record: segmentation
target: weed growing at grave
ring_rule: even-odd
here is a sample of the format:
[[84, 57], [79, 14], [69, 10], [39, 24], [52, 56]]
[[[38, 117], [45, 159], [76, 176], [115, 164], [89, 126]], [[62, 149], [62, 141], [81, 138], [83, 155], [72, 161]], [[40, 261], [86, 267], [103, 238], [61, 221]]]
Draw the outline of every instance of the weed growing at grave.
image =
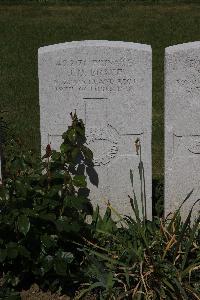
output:
[[179, 300], [200, 299], [200, 236], [199, 219], [191, 225], [190, 222], [191, 210], [186, 221], [182, 223], [179, 211], [179, 209], [170, 220], [164, 220], [156, 218], [152, 221], [145, 220], [145, 222], [140, 219], [137, 203], [136, 199], [131, 199], [134, 214], [134, 218], [126, 217], [120, 221], [122, 228], [117, 228], [116, 223], [112, 221], [111, 214], [111, 206], [108, 205], [107, 212], [102, 219], [97, 210], [93, 218], [94, 234], [95, 242], [88, 242], [84, 249], [86, 257], [83, 271], [87, 280], [87, 284], [85, 284], [77, 295], [75, 299], [88, 299], [92, 295], [97, 299], [161, 299], [174, 299]]
[[60, 147], [60, 151], [52, 151], [49, 144], [42, 161], [35, 159], [32, 153], [24, 154], [19, 152], [17, 155], [13, 156], [7, 166], [7, 176], [0, 191], [0, 277], [3, 277], [4, 283], [0, 293], [0, 298], [16, 290], [21, 290], [22, 287], [28, 287], [32, 283], [36, 282], [44, 289], [49, 289], [53, 291], [66, 289], [70, 286], [75, 286], [81, 277], [80, 268], [84, 254], [78, 250], [75, 242], [80, 242], [82, 237], [90, 238], [90, 229], [85, 217], [92, 214], [92, 207], [88, 198], [89, 192], [86, 185], [85, 170], [89, 173], [93, 170], [93, 154], [86, 146], [85, 128], [83, 122], [77, 118], [76, 114], [71, 114], [72, 124], [63, 135], [63, 142]]
[[[112, 206], [108, 203], [107, 211], [102, 219], [99, 213], [98, 207], [94, 214], [92, 223], [94, 235], [92, 244], [89, 240], [83, 248], [86, 257], [83, 269], [87, 282], [77, 294], [76, 299], [87, 299], [92, 295], [97, 299], [119, 300], [122, 299], [174, 299], [179, 300], [200, 299], [200, 216], [195, 222], [191, 223], [191, 218], [193, 209], [191, 209], [185, 222], [181, 221], [180, 211], [181, 207], [189, 198], [192, 193], [191, 191], [171, 219], [164, 219], [156, 217], [151, 221], [147, 220], [145, 208], [146, 206], [143, 190], [141, 188], [142, 212], [142, 218], [139, 212], [138, 202], [134, 195], [130, 200], [133, 212], [133, 218], [126, 216], [122, 218], [117, 214], [119, 218], [120, 228], [117, 226], [117, 222], [114, 222], [111, 217]], [[143, 167], [141, 157], [141, 145], [137, 140], [137, 146], [139, 147], [140, 161], [139, 167], [141, 186], [143, 182]], [[132, 171], [130, 177], [133, 186]]]

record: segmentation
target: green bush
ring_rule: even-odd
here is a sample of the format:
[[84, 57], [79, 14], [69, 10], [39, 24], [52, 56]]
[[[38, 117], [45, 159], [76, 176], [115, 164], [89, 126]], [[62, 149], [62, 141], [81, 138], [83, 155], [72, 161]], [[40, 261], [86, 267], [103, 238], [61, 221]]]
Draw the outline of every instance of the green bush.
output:
[[0, 189], [0, 274], [4, 279], [4, 290], [19, 290], [23, 287], [29, 287], [31, 283], [36, 282], [44, 289], [57, 290], [63, 290], [77, 283], [81, 277], [80, 270], [80, 264], [83, 258], [83, 253], [78, 250], [77, 244], [85, 237], [90, 238], [90, 228], [86, 221], [86, 217], [92, 214], [92, 208], [86, 183], [85, 171], [94, 174], [92, 159], [94, 155], [86, 146], [85, 128], [83, 122], [77, 118], [76, 114], [72, 115], [72, 124], [63, 135], [63, 141], [59, 152], [52, 150], [48, 144], [43, 160], [34, 158], [31, 152], [26, 155], [19, 152], [7, 164], [7, 177], [4, 181], [4, 185]]
[[[31, 152], [24, 154], [16, 149], [16, 143], [12, 144], [7, 151], [8, 156], [15, 153], [7, 163], [5, 170], [6, 177], [0, 190], [0, 270], [4, 283], [0, 291], [0, 299], [17, 299], [18, 295], [16, 292], [29, 287], [32, 283], [36, 283], [43, 289], [65, 292], [75, 294], [75, 299], [100, 299], [105, 300], [136, 299], [172, 299], [181, 300], [200, 299], [200, 218], [191, 222], [192, 208], [185, 222], [181, 220], [180, 209], [169, 219], [155, 217], [152, 222], [146, 219], [146, 197], [141, 189], [141, 197], [143, 214], [139, 213], [137, 199], [129, 197], [133, 212], [133, 217], [121, 216], [115, 211], [109, 203], [105, 215], [101, 217], [98, 207], [93, 211], [89, 198], [89, 192], [86, 182], [86, 172], [92, 183], [98, 185], [98, 178], [93, 165], [93, 154], [86, 145], [85, 128], [83, 122], [77, 118], [76, 114], [71, 114], [72, 124], [63, 135], [63, 142], [60, 147], [60, 151], [51, 151], [51, 145], [47, 145], [46, 152], [42, 159], [36, 159]], [[143, 166], [141, 158], [141, 145], [137, 139], [138, 152], [140, 156], [139, 168], [141, 183], [143, 182]], [[163, 192], [160, 184], [154, 194], [158, 196], [158, 214], [162, 215], [160, 204]], [[112, 211], [119, 218], [119, 222], [112, 220]], [[91, 224], [87, 223], [86, 219], [89, 215], [93, 217]], [[130, 171], [130, 179], [133, 186], [133, 173]], [[187, 201], [192, 191], [183, 202]]]

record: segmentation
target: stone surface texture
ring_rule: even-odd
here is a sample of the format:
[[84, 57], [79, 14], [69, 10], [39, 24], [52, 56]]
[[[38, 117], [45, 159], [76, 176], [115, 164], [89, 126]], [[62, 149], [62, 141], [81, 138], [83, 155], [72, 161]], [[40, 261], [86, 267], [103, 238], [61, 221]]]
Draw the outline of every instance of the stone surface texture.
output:
[[152, 111], [152, 57], [151, 46], [125, 42], [95, 41], [82, 41], [80, 42], [69, 42], [40, 48], [38, 52], [39, 78], [40, 111], [41, 145], [43, 153], [47, 143], [51, 143], [53, 149], [59, 149], [62, 134], [70, 123], [70, 113], [76, 109], [78, 117], [83, 119], [86, 126], [87, 142], [94, 154], [95, 168], [99, 176], [99, 184], [97, 188], [89, 184], [91, 191], [90, 197], [93, 203], [99, 205], [101, 209], [105, 210], [108, 199], [114, 208], [122, 214], [132, 215], [128, 195], [133, 195], [130, 178], [130, 168], [133, 172], [133, 183], [136, 196], [140, 201], [141, 185], [138, 172], [139, 156], [136, 152], [135, 141], [138, 137], [141, 141], [142, 157], [144, 167], [147, 204], [147, 216], [151, 218], [152, 205], [151, 200], [152, 181], [151, 168], [151, 133]]
[[[182, 208], [182, 215], [185, 219], [189, 211], [197, 199], [200, 198], [200, 111], [200, 42], [194, 42], [173, 46], [166, 48], [165, 57], [165, 215], [176, 210], [193, 188], [192, 194]], [[200, 205], [196, 204], [194, 208], [194, 219], [199, 213]]]

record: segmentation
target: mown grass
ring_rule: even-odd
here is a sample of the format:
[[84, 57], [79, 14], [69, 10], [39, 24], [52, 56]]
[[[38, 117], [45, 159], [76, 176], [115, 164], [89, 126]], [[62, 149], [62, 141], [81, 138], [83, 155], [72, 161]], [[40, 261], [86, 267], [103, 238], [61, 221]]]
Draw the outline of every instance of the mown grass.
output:
[[138, 4], [123, 2], [101, 3], [83, 3], [44, 5], [36, 4], [10, 5], [0, 4], [0, 108], [7, 111], [5, 118], [20, 136], [26, 148], [30, 147], [38, 151], [40, 139], [39, 126], [39, 105], [37, 71], [37, 49], [41, 46], [73, 40], [96, 39], [119, 40], [151, 44], [153, 49], [153, 166], [153, 174], [155, 179], [163, 176], [163, 148], [164, 144], [163, 137], [164, 109], [163, 72], [164, 48], [170, 45], [191, 41], [200, 40], [200, 4]]

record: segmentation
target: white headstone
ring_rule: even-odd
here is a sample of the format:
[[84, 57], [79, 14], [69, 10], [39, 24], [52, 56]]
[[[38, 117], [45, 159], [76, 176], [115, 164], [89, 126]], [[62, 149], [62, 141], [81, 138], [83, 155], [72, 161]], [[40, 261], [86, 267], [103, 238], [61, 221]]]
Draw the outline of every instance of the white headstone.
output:
[[58, 149], [61, 141], [61, 135], [71, 122], [70, 113], [76, 109], [78, 117], [85, 121], [88, 145], [94, 153], [95, 168], [99, 176], [99, 188], [89, 185], [91, 192], [90, 197], [94, 203], [105, 209], [105, 201], [109, 200], [115, 209], [120, 213], [128, 215], [132, 214], [128, 196], [132, 194], [130, 175], [130, 169], [133, 169], [134, 190], [139, 201], [140, 199], [140, 183], [138, 167], [139, 159], [135, 147], [135, 141], [138, 137], [141, 142], [146, 184], [147, 214], [150, 219], [152, 207], [151, 200], [152, 181], [151, 170], [151, 132], [152, 110], [152, 55], [150, 46], [125, 42], [95, 41], [83, 41], [79, 42], [71, 42], [39, 48], [39, 83], [40, 105], [41, 145], [43, 152], [47, 144], [51, 142], [52, 148]]
[[[200, 196], [200, 42], [194, 42], [173, 46], [166, 48], [165, 57], [165, 215], [176, 210], [190, 191], [194, 189], [193, 193], [183, 207], [181, 216], [185, 219], [194, 203]], [[194, 217], [199, 214], [200, 205], [198, 203], [194, 209]]]

